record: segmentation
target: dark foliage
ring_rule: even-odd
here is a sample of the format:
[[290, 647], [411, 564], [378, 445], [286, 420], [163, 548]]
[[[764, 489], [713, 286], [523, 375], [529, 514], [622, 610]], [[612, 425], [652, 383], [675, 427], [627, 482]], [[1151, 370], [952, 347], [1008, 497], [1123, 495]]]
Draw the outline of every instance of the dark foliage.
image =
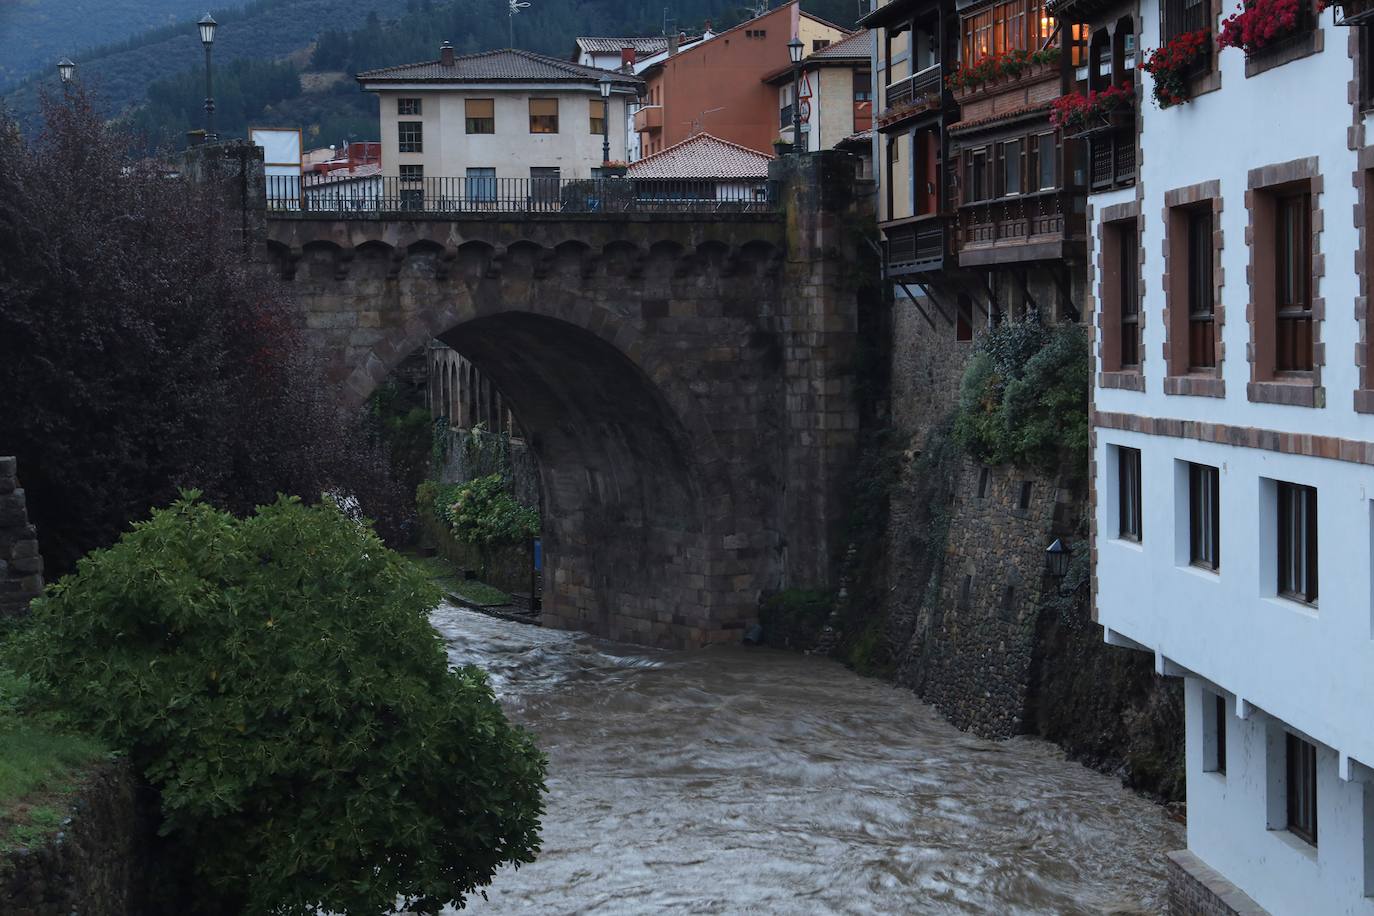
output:
[[285, 498], [240, 520], [187, 496], [139, 523], [112, 548], [94, 552], [35, 605], [32, 625], [20, 635], [20, 667], [74, 722], [124, 751], [160, 796], [168, 876], [157, 885], [178, 888], [165, 913], [312, 915], [324, 911], [360, 916], [393, 912], [398, 899], [409, 913], [436, 913], [488, 884], [498, 866], [531, 862], [538, 850], [545, 761], [528, 734], [508, 723], [483, 673], [471, 666], [452, 669], [427, 613], [440, 597], [423, 570], [382, 545], [370, 530], [328, 504], [311, 508]]
[[110, 544], [131, 521], [172, 500], [180, 487], [200, 487], [218, 503], [241, 511], [272, 501], [280, 491], [313, 499], [330, 487], [354, 493], [390, 537], [406, 512], [408, 493], [390, 479], [386, 454], [336, 409], [332, 393], [299, 336], [292, 306], [283, 289], [246, 261], [207, 190], [168, 176], [159, 165], [125, 158], [126, 140], [106, 129], [79, 93], [67, 103], [48, 106], [48, 127], [30, 145], [9, 122], [0, 122], [0, 369], [2, 451], [17, 454], [50, 569], [63, 572], [84, 552]]

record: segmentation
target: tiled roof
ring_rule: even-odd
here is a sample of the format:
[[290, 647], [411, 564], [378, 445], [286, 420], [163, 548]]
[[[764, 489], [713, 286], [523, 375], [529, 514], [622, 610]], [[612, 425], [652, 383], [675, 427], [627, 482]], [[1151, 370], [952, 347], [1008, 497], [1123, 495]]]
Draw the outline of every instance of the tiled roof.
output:
[[585, 66], [519, 49], [502, 49], [455, 57], [452, 66], [446, 66], [438, 60], [369, 70], [356, 75], [359, 82], [384, 82], [391, 81], [414, 82], [559, 82], [582, 83], [596, 82], [609, 73], [618, 84], [637, 85], [641, 79], [623, 73]]
[[873, 131], [870, 129], [852, 134], [837, 143], [835, 148], [842, 148], [859, 145], [866, 146], [872, 142]]
[[304, 173], [303, 178], [303, 186], [308, 187], [314, 187], [381, 176], [382, 170], [382, 165], [373, 163], [360, 165], [354, 169], [340, 169], [325, 173]]
[[[665, 36], [655, 36], [651, 37], [629, 37], [625, 38], [605, 37], [577, 37], [576, 44], [580, 51], [596, 53], [619, 53], [624, 47], [633, 47], [638, 55], [648, 55], [667, 50], [669, 39]], [[687, 41], [696, 40], [690, 37]]]
[[985, 126], [1019, 119], [1048, 112], [1051, 103], [1044, 102], [1009, 110], [980, 118], [963, 120], [951, 125], [948, 129], [949, 133], [958, 134], [978, 129]]
[[775, 157], [702, 133], [631, 164], [627, 170], [628, 177], [644, 179], [763, 179], [768, 177], [768, 163]]
[[809, 55], [805, 60], [809, 62], [814, 61], [839, 60], [870, 60], [874, 41], [874, 33], [867, 30], [862, 30]]

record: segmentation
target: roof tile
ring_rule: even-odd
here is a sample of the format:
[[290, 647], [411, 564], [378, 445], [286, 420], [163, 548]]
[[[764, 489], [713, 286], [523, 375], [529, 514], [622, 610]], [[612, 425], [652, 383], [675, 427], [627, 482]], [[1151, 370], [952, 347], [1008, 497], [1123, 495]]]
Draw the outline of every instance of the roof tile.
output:
[[389, 81], [420, 82], [558, 82], [585, 83], [599, 81], [603, 76], [610, 75], [614, 81], [624, 85], [638, 85], [642, 80], [624, 73], [586, 66], [519, 49], [502, 49], [455, 57], [453, 66], [446, 66], [437, 60], [369, 70], [358, 74], [357, 79], [362, 82], [385, 82]]
[[628, 177], [642, 179], [733, 179], [750, 180], [768, 178], [768, 164], [774, 157], [704, 133], [690, 138], [631, 164], [627, 170]]

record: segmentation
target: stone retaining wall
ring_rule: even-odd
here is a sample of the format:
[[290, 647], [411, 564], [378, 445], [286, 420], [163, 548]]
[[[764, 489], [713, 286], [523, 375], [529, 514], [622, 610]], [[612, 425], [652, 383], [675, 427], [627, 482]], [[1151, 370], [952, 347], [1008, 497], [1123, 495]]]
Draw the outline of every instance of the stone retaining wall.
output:
[[16, 457], [0, 457], [0, 618], [25, 613], [31, 600], [42, 592], [44, 586], [42, 557], [39, 552], [36, 529], [28, 522], [26, 496], [18, 481]]
[[126, 762], [101, 763], [88, 777], [60, 830], [42, 846], [20, 849], [0, 856], [0, 912], [8, 916], [126, 916], [144, 912], [144, 884], [148, 871], [148, 844], [153, 833], [151, 819], [140, 805], [136, 781]]
[[1268, 912], [1260, 907], [1247, 895], [1187, 849], [1168, 853], [1168, 913], [1172, 916], [1268, 916]]

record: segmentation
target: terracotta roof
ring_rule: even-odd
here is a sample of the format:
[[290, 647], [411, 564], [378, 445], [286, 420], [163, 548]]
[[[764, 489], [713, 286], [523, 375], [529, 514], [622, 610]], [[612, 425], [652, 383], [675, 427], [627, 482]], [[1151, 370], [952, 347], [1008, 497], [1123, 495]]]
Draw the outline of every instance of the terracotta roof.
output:
[[872, 129], [870, 129], [852, 134], [843, 139], [836, 144], [836, 148], [844, 148], [852, 146], [867, 146], [871, 143], [873, 135]]
[[643, 179], [764, 179], [768, 177], [768, 164], [774, 157], [704, 133], [690, 138], [631, 164], [627, 170], [628, 177]]
[[[669, 38], [665, 36], [654, 36], [650, 37], [628, 37], [624, 38], [606, 37], [577, 37], [576, 45], [579, 51], [597, 53], [619, 53], [624, 47], [633, 47], [638, 55], [651, 55], [668, 49]], [[688, 37], [687, 41], [697, 40]]]
[[374, 163], [360, 165], [353, 170], [341, 169], [326, 173], [305, 173], [302, 178], [303, 186], [308, 188], [370, 178], [379, 177], [382, 172], [382, 165]]
[[356, 75], [360, 82], [513, 82], [549, 82], [594, 83], [609, 73], [618, 84], [634, 86], [643, 81], [620, 72], [585, 66], [519, 49], [502, 49], [455, 57], [453, 66], [446, 66], [437, 60], [369, 70]]
[[867, 30], [861, 30], [807, 56], [803, 63], [817, 61], [846, 60], [871, 60], [875, 35]]

